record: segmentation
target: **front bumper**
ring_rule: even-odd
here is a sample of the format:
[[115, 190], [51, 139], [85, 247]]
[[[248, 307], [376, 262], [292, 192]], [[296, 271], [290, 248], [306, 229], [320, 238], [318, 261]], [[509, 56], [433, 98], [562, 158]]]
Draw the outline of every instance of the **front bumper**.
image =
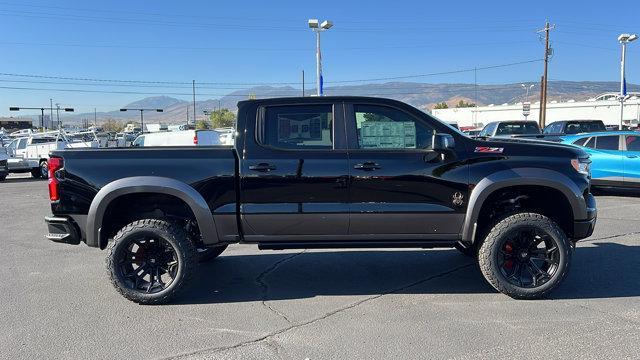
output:
[[597, 211], [595, 198], [592, 194], [588, 194], [588, 195], [585, 199], [587, 210], [587, 219], [583, 220], [578, 220], [574, 221], [574, 228], [573, 239], [578, 240], [586, 238], [592, 235], [594, 230], [597, 219]]
[[48, 233], [45, 237], [50, 240], [56, 242], [76, 245], [80, 244], [81, 240], [80, 234], [78, 227], [72, 219], [64, 217], [57, 217], [53, 216], [44, 218], [48, 228]]

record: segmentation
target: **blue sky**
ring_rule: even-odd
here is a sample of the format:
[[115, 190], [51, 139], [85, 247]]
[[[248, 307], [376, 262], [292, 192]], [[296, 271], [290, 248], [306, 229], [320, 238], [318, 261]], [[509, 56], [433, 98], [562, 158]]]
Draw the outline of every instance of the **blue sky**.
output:
[[[571, 1], [536, 2], [498, 1], [292, 1], [125, 1], [115, 0], [100, 2], [74, 1], [0, 0], [0, 73], [81, 78], [189, 83], [193, 80], [210, 83], [207, 89], [198, 88], [198, 100], [217, 97], [243, 87], [240, 83], [300, 82], [300, 71], [305, 70], [309, 88], [315, 79], [314, 35], [305, 25], [308, 18], [331, 19], [336, 26], [322, 35], [324, 82], [387, 77], [442, 72], [538, 59], [542, 58], [543, 46], [536, 33], [547, 18], [558, 27], [551, 33], [555, 54], [550, 64], [549, 79], [554, 80], [619, 80], [620, 48], [615, 38], [622, 32], [640, 32], [638, 10], [622, 11], [603, 2]], [[0, 75], [0, 115], [9, 115], [8, 106], [40, 106], [48, 104], [50, 99], [83, 112], [115, 109], [127, 103], [147, 96], [191, 92], [190, 84], [113, 83]], [[543, 63], [538, 62], [478, 72], [478, 83], [539, 82]], [[639, 41], [628, 46], [627, 78], [629, 82], [640, 83], [640, 45]], [[474, 82], [474, 72], [413, 78], [406, 80], [433, 83]], [[99, 91], [150, 93], [146, 94], [119, 94], [7, 89], [7, 88], [76, 89]], [[191, 96], [171, 95], [186, 100]]]

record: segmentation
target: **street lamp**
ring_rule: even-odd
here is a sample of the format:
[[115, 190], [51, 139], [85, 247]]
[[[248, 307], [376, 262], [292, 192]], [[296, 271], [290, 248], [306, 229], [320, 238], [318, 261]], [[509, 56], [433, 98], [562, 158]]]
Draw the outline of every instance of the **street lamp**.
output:
[[525, 90], [526, 91], [525, 96], [522, 103], [522, 110], [525, 122], [530, 114], [531, 107], [531, 104], [527, 99], [529, 95], [529, 91], [534, 87], [534, 84], [527, 86], [525, 84], [521, 84], [521, 85]]
[[532, 89], [535, 85], [536, 84], [532, 84], [527, 87], [525, 84], [521, 84], [521, 86], [526, 90], [525, 101], [528, 98], [530, 89]]
[[638, 34], [620, 34], [617, 40], [622, 44], [621, 67], [621, 74], [620, 93], [619, 97], [620, 101], [620, 131], [623, 127], [624, 101], [626, 100], [626, 90], [625, 67], [626, 47], [627, 43], [633, 42], [638, 39]]
[[[53, 111], [53, 109], [57, 109], [59, 112], [59, 106], [56, 107], [58, 108], [48, 107], [10, 107], [9, 109], [10, 111], [31, 110], [40, 110], [41, 112], [41, 127], [44, 131], [44, 109], [48, 110]], [[72, 112], [75, 110], [72, 108], [64, 108], [63, 110], [66, 112]]]
[[121, 112], [132, 111], [140, 111], [141, 127], [141, 133], [144, 134], [144, 127], [143, 112], [146, 111], [150, 111], [163, 112], [163, 109], [158, 109], [140, 108], [124, 108], [120, 109]]
[[318, 19], [309, 19], [308, 24], [309, 28], [316, 33], [316, 72], [317, 80], [316, 78], [317, 93], [318, 97], [323, 95], [323, 85], [322, 70], [321, 61], [320, 38], [320, 33], [329, 29], [333, 26], [332, 22], [328, 20], [324, 20], [321, 24]]

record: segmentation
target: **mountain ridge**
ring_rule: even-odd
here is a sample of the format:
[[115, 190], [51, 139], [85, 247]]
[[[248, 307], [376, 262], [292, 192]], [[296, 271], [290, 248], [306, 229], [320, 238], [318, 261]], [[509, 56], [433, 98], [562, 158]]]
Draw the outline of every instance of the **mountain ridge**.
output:
[[[388, 82], [379, 84], [331, 86], [324, 89], [325, 95], [343, 95], [387, 97], [401, 101], [422, 109], [431, 109], [435, 103], [445, 102], [451, 107], [460, 100], [481, 105], [523, 102], [525, 93], [520, 83], [503, 84], [433, 83], [401, 82]], [[122, 108], [162, 108], [163, 112], [145, 112], [145, 121], [172, 124], [187, 122], [187, 111], [190, 119], [193, 119], [193, 102], [162, 95], [144, 98], [127, 104]], [[302, 90], [289, 86], [257, 86], [232, 92], [218, 99], [211, 99], [196, 101], [196, 114], [198, 119], [205, 118], [203, 111], [216, 109], [220, 107], [235, 111], [236, 103], [251, 96], [257, 98], [302, 96]], [[582, 101], [606, 92], [618, 92], [620, 82], [608, 81], [550, 81], [548, 85], [548, 100], [565, 101], [569, 100]], [[121, 112], [117, 110], [97, 113], [99, 122], [111, 119], [128, 121], [137, 119], [139, 115], [137, 111]], [[93, 112], [65, 115], [65, 122], [78, 122], [85, 118], [92, 120], [94, 116]], [[534, 102], [539, 100], [539, 87], [536, 83], [526, 100]], [[640, 84], [627, 84], [628, 91], [640, 91]], [[315, 95], [315, 89], [306, 89], [305, 96]]]

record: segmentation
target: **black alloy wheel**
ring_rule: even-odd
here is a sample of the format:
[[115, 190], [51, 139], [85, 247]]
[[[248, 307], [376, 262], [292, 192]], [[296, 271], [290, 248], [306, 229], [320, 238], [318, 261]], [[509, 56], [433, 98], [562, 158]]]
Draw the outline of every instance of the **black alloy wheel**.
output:
[[153, 238], [141, 236], [130, 241], [129, 246], [122, 248], [115, 258], [119, 259], [117, 271], [120, 278], [131, 290], [153, 294], [165, 290], [175, 280], [178, 269], [178, 265], [177, 254], [175, 250], [166, 240], [159, 238]]
[[135, 221], [124, 227], [117, 233], [109, 243], [106, 264], [108, 274], [113, 285], [119, 293], [129, 300], [142, 304], [161, 304], [166, 303], [179, 293], [192, 276], [198, 259], [198, 255], [195, 246], [188, 238], [183, 228], [177, 224], [159, 219], [145, 219]]
[[498, 262], [501, 272], [510, 283], [518, 287], [533, 288], [540, 286], [547, 282], [554, 276], [558, 269], [560, 262], [560, 257], [559, 248], [554, 241], [548, 234], [539, 232], [536, 228], [524, 228], [513, 232], [503, 240], [503, 244], [500, 249]]
[[497, 290], [511, 297], [518, 299], [533, 299], [540, 298], [554, 290], [565, 278], [571, 261], [573, 246], [562, 229], [551, 219], [543, 215], [535, 213], [517, 213], [506, 217], [496, 223], [489, 232], [480, 246], [478, 254], [478, 260], [481, 271], [487, 281]]

